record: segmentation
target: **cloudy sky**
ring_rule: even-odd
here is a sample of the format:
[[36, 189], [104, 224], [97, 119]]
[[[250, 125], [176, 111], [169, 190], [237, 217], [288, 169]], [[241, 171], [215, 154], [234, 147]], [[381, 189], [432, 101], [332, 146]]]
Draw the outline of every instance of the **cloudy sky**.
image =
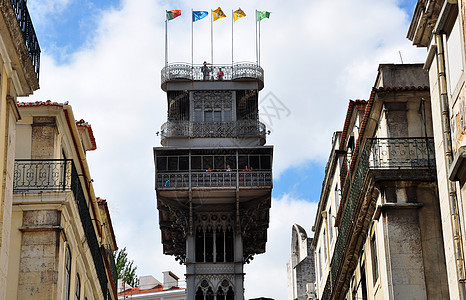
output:
[[[228, 17], [214, 23], [214, 63], [231, 64], [231, 11], [241, 7], [247, 16], [237, 21], [234, 30], [234, 61], [255, 61], [255, 26], [253, 17], [255, 9], [270, 11], [271, 17], [261, 22], [261, 64], [265, 71], [265, 87], [260, 96], [261, 118], [271, 132], [267, 142], [275, 146], [274, 161], [274, 187], [267, 253], [256, 257], [246, 268], [246, 299], [261, 296], [286, 299], [286, 263], [289, 258], [291, 227], [294, 222], [302, 225], [310, 235], [321, 187], [321, 183], [333, 131], [342, 130], [348, 99], [367, 99], [374, 81], [379, 63], [420, 63], [425, 55], [424, 49], [415, 49], [405, 37], [416, 0], [319, 0], [266, 1], [254, 0], [232, 2], [201, 0], [194, 2], [184, 0], [168, 1], [146, 0], [28, 0], [28, 7], [42, 48], [40, 82], [41, 89], [22, 101], [50, 100], [60, 102], [70, 101], [77, 119], [82, 118], [92, 124], [98, 148], [87, 155], [97, 195], [108, 200], [118, 245], [126, 248], [137, 266], [139, 275], [152, 275], [161, 280], [161, 272], [171, 270], [182, 277], [184, 270], [172, 257], [162, 255], [154, 186], [154, 172], [152, 147], [161, 145], [157, 132], [166, 119], [166, 99], [160, 87], [160, 71], [164, 64], [164, 24], [165, 10], [182, 9], [182, 16], [169, 22], [169, 62], [191, 62], [191, 10], [210, 10], [221, 6]], [[210, 21], [206, 19], [194, 23], [194, 63], [210, 60]], [[281, 106], [281, 111], [270, 110], [273, 101]]]

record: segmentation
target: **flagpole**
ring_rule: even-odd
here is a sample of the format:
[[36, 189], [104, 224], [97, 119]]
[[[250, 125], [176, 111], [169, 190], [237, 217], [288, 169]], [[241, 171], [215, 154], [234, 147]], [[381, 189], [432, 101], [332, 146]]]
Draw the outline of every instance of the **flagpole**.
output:
[[[260, 42], [261, 44], [260, 35], [260, 20], [258, 23], [258, 64], [260, 67]], [[257, 14], [256, 17], [257, 19]]]
[[168, 24], [167, 26], [168, 22], [167, 13], [166, 11], [165, 29], [165, 68], [168, 64]]
[[256, 22], [255, 27], [255, 35], [256, 41], [255, 39], [256, 45], [256, 65], [260, 64], [258, 62], [258, 33], [257, 22], [258, 24], [257, 17], [257, 8], [255, 11]]
[[[193, 71], [193, 43], [194, 45], [193, 40], [194, 39], [193, 32], [193, 25], [194, 21], [193, 16], [193, 10], [192, 8], [191, 20], [192, 18], [191, 27], [191, 57], [192, 73]], [[194, 78], [194, 74], [192, 74], [193, 80]]]
[[211, 63], [213, 67], [213, 11], [211, 8]]
[[234, 50], [234, 28], [233, 30], [234, 26], [234, 21], [233, 8], [232, 11], [232, 15], [231, 13], [232, 19], [232, 44], [231, 42], [232, 48], [232, 66], [233, 68], [234, 58], [233, 54]]

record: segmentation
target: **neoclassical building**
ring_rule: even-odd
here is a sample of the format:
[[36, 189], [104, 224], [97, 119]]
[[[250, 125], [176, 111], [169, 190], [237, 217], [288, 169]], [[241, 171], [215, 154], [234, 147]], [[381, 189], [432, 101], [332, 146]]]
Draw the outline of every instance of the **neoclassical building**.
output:
[[12, 191], [15, 147], [15, 123], [20, 117], [16, 105], [17, 97], [30, 95], [39, 88], [39, 72], [40, 48], [29, 14], [26, 4], [26, 0], [1, 0], [0, 5], [0, 123], [0, 252], [0, 299], [6, 299], [8, 263], [10, 256], [10, 228], [12, 209], [13, 189]]
[[[162, 147], [154, 147], [155, 167], [155, 186], [164, 254], [172, 255], [186, 266], [187, 299], [243, 299], [245, 275], [243, 265], [250, 262], [254, 255], [265, 253], [272, 185], [272, 146], [265, 146], [266, 128], [258, 119], [258, 95], [263, 86], [263, 69], [254, 63], [241, 63], [232, 65], [210, 65], [205, 68], [188, 64], [168, 64], [162, 71], [162, 88], [167, 94], [168, 119], [160, 131]], [[215, 76], [221, 67], [224, 73], [223, 79]]]
[[21, 118], [16, 125], [15, 159], [13, 164], [14, 174], [11, 187], [13, 194], [11, 221], [9, 225], [10, 239], [6, 294], [6, 299], [85, 299], [89, 300], [116, 299], [116, 271], [113, 254], [117, 247], [106, 200], [95, 197], [93, 183], [86, 157], [88, 151], [96, 150], [96, 143], [91, 126], [82, 120], [76, 122], [70, 105], [47, 101], [46, 102], [18, 103], [18, 110]]
[[379, 68], [377, 77], [368, 100], [350, 101], [342, 132], [335, 133], [327, 167], [314, 226], [315, 235], [312, 244], [315, 250], [316, 272], [316, 288], [319, 299], [451, 299], [448, 288], [436, 170], [434, 145], [428, 75], [421, 64], [381, 64]]

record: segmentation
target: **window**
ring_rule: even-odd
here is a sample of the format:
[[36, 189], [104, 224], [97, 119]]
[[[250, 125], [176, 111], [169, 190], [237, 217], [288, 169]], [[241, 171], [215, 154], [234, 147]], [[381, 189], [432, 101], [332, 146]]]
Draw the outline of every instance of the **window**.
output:
[[321, 255], [321, 250], [319, 247], [318, 254], [318, 259], [319, 275], [319, 279], [321, 279], [322, 275], [322, 270]]
[[64, 285], [65, 283], [64, 290], [64, 300], [69, 300], [70, 294], [70, 289], [71, 269], [71, 253], [69, 245], [66, 246], [65, 261], [65, 280]]
[[341, 191], [340, 191], [338, 183], [335, 186], [334, 197], [335, 195], [335, 203], [337, 211], [337, 213], [339, 208], [340, 202]]
[[331, 245], [333, 238], [333, 225], [332, 212], [330, 207], [328, 214], [328, 218], [329, 232], [329, 239]]
[[80, 300], [81, 290], [81, 286], [79, 273], [77, 273], [76, 276], [76, 287], [75, 296], [75, 300]]
[[232, 96], [231, 92], [195, 92], [194, 97], [194, 122], [232, 122]]
[[456, 17], [456, 20], [452, 26], [450, 33], [447, 35], [446, 44], [447, 60], [448, 68], [449, 90], [450, 94], [453, 94], [463, 72], [463, 52], [461, 44], [460, 22], [460, 18]]
[[370, 244], [371, 254], [372, 269], [373, 281], [374, 285], [377, 281], [379, 276], [378, 267], [377, 245], [376, 239], [375, 226], [373, 226], [371, 234]]
[[324, 250], [323, 248], [324, 256], [324, 262], [328, 261], [327, 260], [327, 247], [326, 232], [324, 227], [323, 234], [323, 246]]
[[210, 228], [203, 230], [200, 226], [196, 232], [195, 245], [195, 254], [196, 262], [234, 262], [234, 245], [233, 241], [234, 237], [232, 228], [226, 229], [219, 228], [214, 231]]

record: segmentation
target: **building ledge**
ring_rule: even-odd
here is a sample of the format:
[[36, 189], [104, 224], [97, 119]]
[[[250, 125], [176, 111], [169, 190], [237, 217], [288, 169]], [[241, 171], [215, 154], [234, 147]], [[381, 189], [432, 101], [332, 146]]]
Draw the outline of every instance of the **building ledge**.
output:
[[422, 207], [425, 205], [422, 203], [383, 203], [385, 204], [378, 205], [374, 214], [374, 220], [378, 220], [380, 216], [382, 211], [385, 211], [389, 209], [417, 209]]
[[464, 181], [466, 177], [466, 146], [460, 146], [458, 150], [454, 160], [450, 168], [449, 177], [450, 180], [455, 181]]

